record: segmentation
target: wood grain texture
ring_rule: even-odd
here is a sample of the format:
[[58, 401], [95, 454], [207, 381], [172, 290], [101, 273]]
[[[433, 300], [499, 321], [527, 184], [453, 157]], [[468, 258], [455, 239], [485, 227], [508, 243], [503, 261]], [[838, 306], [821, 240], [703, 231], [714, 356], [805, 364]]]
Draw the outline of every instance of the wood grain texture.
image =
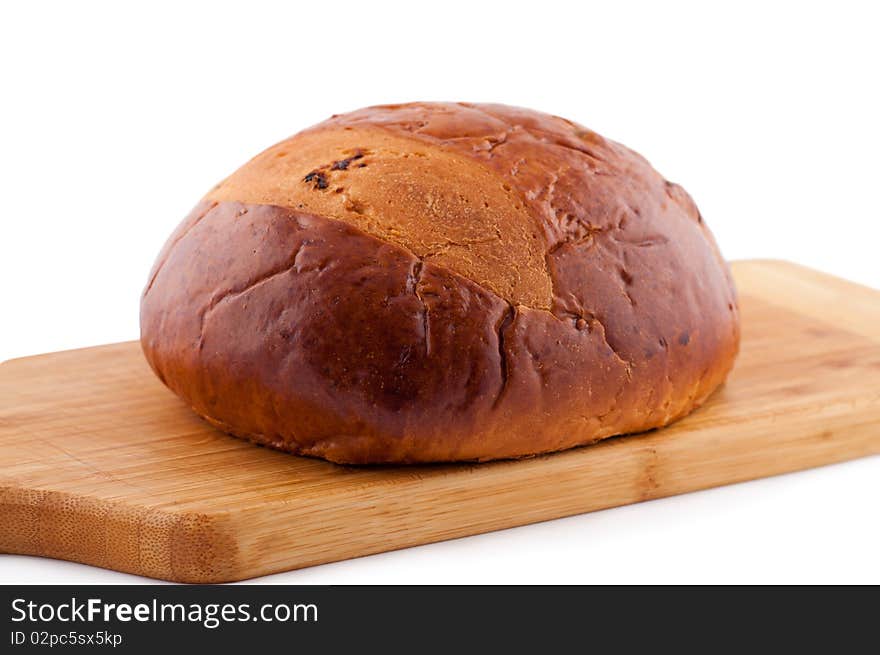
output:
[[741, 354], [731, 380], [696, 413], [666, 429], [537, 458], [478, 465], [352, 468], [267, 450], [224, 435], [199, 420], [149, 372], [136, 342], [10, 360], [0, 366], [0, 552], [45, 555], [174, 581], [211, 582], [235, 580], [535, 522], [837, 462], [880, 452], [880, 293], [791, 264], [753, 260], [733, 265], [740, 291], [744, 333]]

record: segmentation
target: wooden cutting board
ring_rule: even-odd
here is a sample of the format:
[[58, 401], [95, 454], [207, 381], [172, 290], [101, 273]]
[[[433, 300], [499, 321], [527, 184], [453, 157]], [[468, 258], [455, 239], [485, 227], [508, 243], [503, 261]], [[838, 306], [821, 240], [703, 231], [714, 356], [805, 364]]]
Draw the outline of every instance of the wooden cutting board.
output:
[[743, 313], [743, 348], [732, 378], [703, 408], [669, 428], [534, 459], [477, 465], [353, 468], [275, 452], [223, 435], [197, 418], [150, 373], [136, 341], [8, 361], [0, 366], [0, 552], [43, 555], [169, 580], [193, 582], [229, 581], [525, 524], [837, 462], [880, 452], [880, 292], [779, 261], [748, 261], [734, 264]]

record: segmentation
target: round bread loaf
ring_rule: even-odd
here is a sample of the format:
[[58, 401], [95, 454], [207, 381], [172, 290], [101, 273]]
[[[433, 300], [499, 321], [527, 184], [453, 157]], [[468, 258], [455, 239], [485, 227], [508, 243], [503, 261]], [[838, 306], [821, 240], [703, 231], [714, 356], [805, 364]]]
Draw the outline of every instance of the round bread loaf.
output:
[[550, 452], [666, 425], [695, 409], [723, 382], [735, 359], [740, 338], [737, 302], [730, 272], [692, 199], [681, 187], [662, 178], [639, 154], [563, 118], [501, 105], [418, 103], [373, 107], [335, 116], [264, 151], [210, 191], [170, 237], [155, 265], [141, 302], [141, 341], [146, 358], [160, 379], [203, 417], [226, 432], [271, 447], [342, 463], [409, 463], [514, 458]]

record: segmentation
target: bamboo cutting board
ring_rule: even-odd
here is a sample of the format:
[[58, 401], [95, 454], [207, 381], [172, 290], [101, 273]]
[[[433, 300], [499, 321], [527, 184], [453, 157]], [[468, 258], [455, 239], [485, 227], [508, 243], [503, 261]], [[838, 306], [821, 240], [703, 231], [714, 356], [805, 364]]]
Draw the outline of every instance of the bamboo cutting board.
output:
[[765, 260], [735, 263], [743, 320], [743, 348], [732, 378], [703, 408], [669, 428], [534, 459], [477, 465], [354, 468], [278, 453], [226, 436], [197, 418], [151, 374], [135, 342], [23, 358], [0, 365], [0, 552], [31, 554], [66, 559], [153, 577], [190, 582], [229, 581], [581, 513], [827, 464], [880, 452], [880, 293], [790, 264]]

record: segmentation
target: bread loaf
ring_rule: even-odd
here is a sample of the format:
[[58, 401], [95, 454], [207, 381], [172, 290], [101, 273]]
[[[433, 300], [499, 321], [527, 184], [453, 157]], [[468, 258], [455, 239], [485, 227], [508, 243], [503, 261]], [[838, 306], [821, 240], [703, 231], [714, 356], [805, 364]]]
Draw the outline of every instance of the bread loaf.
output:
[[693, 411], [725, 380], [739, 348], [739, 322], [735, 291], [728, 268], [691, 197], [678, 185], [665, 180], [640, 155], [575, 123], [539, 112], [499, 105], [418, 103], [372, 107], [334, 117], [264, 151], [210, 191], [170, 237], [154, 267], [141, 302], [141, 341], [146, 358], [160, 379], [203, 417], [225, 432], [274, 448], [342, 463], [480, 461], [545, 453], [663, 426]]

